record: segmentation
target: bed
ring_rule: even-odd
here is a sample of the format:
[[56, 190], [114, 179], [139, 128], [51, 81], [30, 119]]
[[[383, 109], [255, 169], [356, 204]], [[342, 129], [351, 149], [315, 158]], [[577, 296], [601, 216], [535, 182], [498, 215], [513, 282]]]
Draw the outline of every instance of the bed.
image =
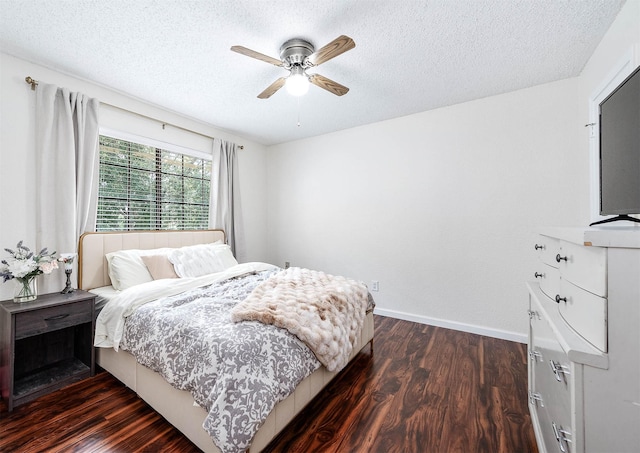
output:
[[[107, 258], [122, 253], [159, 250], [185, 250], [205, 244], [225, 244], [225, 234], [222, 230], [166, 231], [99, 233], [87, 233], [81, 237], [79, 245], [79, 268], [78, 287], [98, 294], [97, 311], [113, 312], [108, 301], [131, 290], [118, 291], [113, 288]], [[219, 453], [234, 450], [227, 445], [219, 448], [202, 425], [212, 417], [194, 398], [191, 392], [175, 388], [159, 373], [139, 363], [130, 352], [121, 348], [107, 347], [96, 347], [97, 363], [135, 392], [203, 451]], [[321, 365], [298, 383], [292, 393], [275, 405], [253, 437], [247, 450], [253, 453], [261, 451], [340, 371], [328, 371], [337, 368], [332, 361], [329, 365]], [[373, 324], [373, 305], [367, 291], [369, 300], [360, 327], [350, 335], [349, 361], [367, 346], [372, 347], [374, 329]], [[271, 269], [265, 264], [258, 263], [253, 276], [270, 275], [263, 283], [277, 281], [277, 277], [287, 272], [280, 269]], [[267, 296], [256, 289], [243, 302]], [[244, 266], [255, 266], [251, 262], [229, 267], [228, 271], [234, 271]], [[173, 286], [188, 279], [171, 280]], [[234, 317], [242, 314], [238, 303]], [[121, 276], [113, 276], [119, 285]], [[150, 284], [163, 283], [162, 278]], [[246, 319], [251, 325], [252, 317], [235, 320]], [[156, 271], [164, 278], [163, 271]], [[305, 342], [309, 343], [309, 337], [305, 337]], [[99, 336], [97, 330], [96, 343]], [[175, 269], [180, 269], [177, 263]]]

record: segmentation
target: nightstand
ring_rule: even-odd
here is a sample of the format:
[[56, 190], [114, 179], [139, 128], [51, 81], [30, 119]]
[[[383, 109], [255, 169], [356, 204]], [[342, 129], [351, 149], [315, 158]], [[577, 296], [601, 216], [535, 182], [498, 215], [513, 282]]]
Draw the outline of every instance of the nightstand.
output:
[[94, 315], [95, 295], [81, 290], [68, 294], [57, 293], [41, 295], [34, 301], [22, 303], [15, 303], [11, 300], [0, 302], [0, 390], [11, 412], [16, 405], [22, 404], [74, 382], [95, 375], [95, 357], [93, 342], [95, 320]]

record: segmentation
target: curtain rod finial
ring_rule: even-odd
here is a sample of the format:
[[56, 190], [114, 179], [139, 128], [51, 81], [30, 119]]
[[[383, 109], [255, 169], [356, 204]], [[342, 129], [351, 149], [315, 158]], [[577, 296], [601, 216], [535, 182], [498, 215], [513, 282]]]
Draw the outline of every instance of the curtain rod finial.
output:
[[38, 85], [38, 81], [37, 81], [33, 79], [29, 76], [28, 75], [25, 79], [25, 82], [31, 85], [31, 89], [34, 90], [35, 90], [37, 85]]

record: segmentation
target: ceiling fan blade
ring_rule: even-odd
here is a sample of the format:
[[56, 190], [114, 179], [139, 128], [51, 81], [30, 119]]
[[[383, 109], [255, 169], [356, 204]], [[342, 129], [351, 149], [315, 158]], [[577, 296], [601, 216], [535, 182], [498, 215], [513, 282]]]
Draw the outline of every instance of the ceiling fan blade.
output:
[[257, 96], [258, 98], [262, 99], [266, 99], [273, 95], [276, 92], [281, 88], [283, 87], [286, 81], [286, 78], [282, 77], [278, 79]]
[[355, 47], [355, 43], [349, 36], [342, 35], [318, 50], [308, 57], [310, 63], [315, 66], [319, 65]]
[[233, 51], [249, 57], [250, 57], [272, 64], [276, 66], [282, 67], [283, 65], [282, 61], [272, 57], [263, 54], [241, 46], [232, 46], [231, 49]]
[[321, 75], [317, 74], [313, 74], [309, 76], [309, 82], [338, 96], [346, 94], [350, 89], [336, 82]]

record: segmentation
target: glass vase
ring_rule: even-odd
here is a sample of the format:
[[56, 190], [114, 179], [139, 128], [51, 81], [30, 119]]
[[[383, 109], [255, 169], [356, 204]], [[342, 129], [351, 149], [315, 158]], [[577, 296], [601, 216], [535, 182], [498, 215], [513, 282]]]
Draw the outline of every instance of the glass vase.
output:
[[13, 302], [19, 303], [31, 301], [37, 299], [37, 280], [34, 276], [30, 278], [15, 278], [17, 284], [15, 294], [13, 298]]

